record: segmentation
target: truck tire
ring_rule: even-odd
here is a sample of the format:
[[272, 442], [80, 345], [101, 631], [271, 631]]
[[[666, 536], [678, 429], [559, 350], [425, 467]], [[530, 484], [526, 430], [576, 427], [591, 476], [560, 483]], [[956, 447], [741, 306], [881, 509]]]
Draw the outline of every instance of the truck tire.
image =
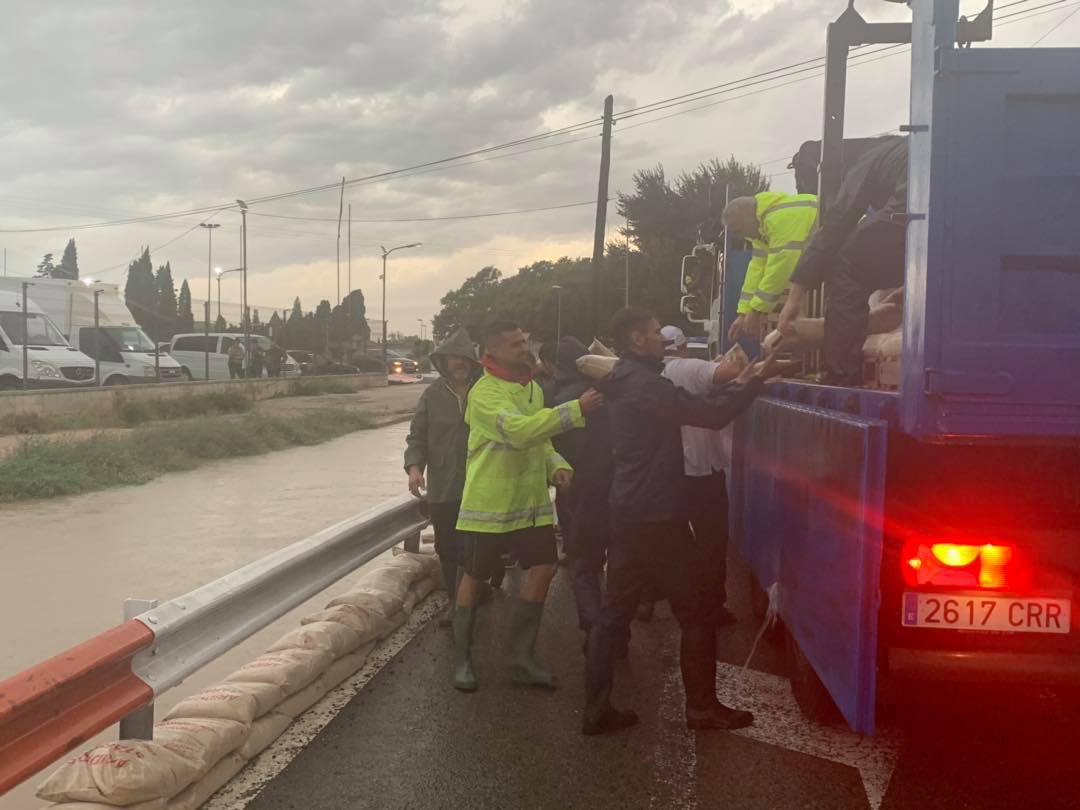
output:
[[190, 371], [187, 367], [182, 367], [182, 375], [185, 381], [191, 382], [194, 379]]
[[107, 378], [104, 383], [105, 386], [116, 386], [128, 384], [128, 379], [122, 375], [118, 375]]
[[793, 695], [803, 715], [812, 722], [824, 724], [834, 724], [840, 721], [841, 715], [829, 693], [799, 646], [791, 632], [786, 632], [788, 658], [789, 676]]
[[20, 380], [14, 377], [9, 376], [0, 377], [0, 391], [8, 391], [19, 390], [22, 386]]

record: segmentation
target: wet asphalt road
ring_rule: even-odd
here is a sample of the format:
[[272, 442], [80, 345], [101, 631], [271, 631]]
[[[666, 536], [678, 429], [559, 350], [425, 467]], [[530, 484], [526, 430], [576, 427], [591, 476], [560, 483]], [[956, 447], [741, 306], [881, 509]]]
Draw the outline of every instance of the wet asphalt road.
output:
[[[450, 632], [428, 625], [248, 807], [257, 810], [365, 808], [732, 808], [972, 808], [1002, 810], [1080, 807], [1080, 714], [1058, 694], [986, 687], [892, 696], [880, 738], [860, 738], [841, 728], [808, 728], [788, 699], [786, 687], [776, 676], [785, 670], [779, 646], [763, 642], [746, 677], [763, 707], [755, 734], [770, 741], [724, 732], [690, 733], [683, 727], [682, 694], [677, 665], [677, 627], [663, 605], [652, 624], [635, 623], [629, 661], [617, 669], [619, 703], [633, 705], [643, 720], [636, 729], [606, 738], [586, 738], [579, 733], [583, 687], [581, 640], [564, 572], [554, 583], [537, 654], [561, 679], [563, 687], [552, 694], [510, 686], [502, 665], [502, 642], [508, 629], [509, 605], [503, 596], [482, 611], [476, 648], [481, 691], [461, 696], [449, 686]], [[731, 575], [732, 606], [744, 621], [736, 628], [722, 630], [720, 661], [742, 666], [754, 638], [744, 572], [736, 565]], [[839, 761], [852, 746], [870, 759], [865, 772]], [[884, 778], [877, 802], [867, 797], [874, 778]]]

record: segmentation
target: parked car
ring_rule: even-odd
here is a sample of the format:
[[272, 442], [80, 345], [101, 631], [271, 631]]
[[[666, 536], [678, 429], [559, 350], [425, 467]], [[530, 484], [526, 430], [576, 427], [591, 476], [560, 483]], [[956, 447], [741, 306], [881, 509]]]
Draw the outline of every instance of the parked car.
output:
[[21, 295], [0, 289], [0, 391], [23, 388], [23, 369], [25, 361], [27, 388], [46, 388], [95, 385], [95, 366], [93, 360], [69, 345], [60, 331], [33, 300], [29, 298], [24, 314]]
[[289, 355], [298, 366], [302, 375], [337, 375], [358, 374], [361, 369], [355, 365], [340, 363], [320, 353], [304, 351], [288, 351]]
[[[235, 333], [210, 333], [208, 337], [200, 333], [175, 334], [171, 343], [170, 354], [180, 363], [185, 379], [206, 379], [205, 368], [206, 351], [209, 351], [209, 380], [226, 380], [230, 378], [228, 367], [228, 350], [235, 342], [244, 340], [244, 335]], [[283, 377], [295, 377], [300, 375], [300, 369], [297, 363], [287, 355], [282, 372]], [[261, 335], [251, 335], [250, 339], [258, 344], [267, 353], [274, 345], [270, 339]], [[267, 372], [264, 365], [262, 376], [266, 376]]]

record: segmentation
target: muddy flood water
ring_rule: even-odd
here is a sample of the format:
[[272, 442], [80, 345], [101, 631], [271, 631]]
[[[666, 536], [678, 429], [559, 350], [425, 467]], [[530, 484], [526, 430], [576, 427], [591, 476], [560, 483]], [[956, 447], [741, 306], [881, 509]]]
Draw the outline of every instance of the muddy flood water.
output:
[[[123, 599], [131, 597], [165, 600], [178, 596], [315, 532], [406, 492], [402, 455], [407, 423], [352, 434], [319, 446], [296, 448], [258, 457], [219, 462], [190, 472], [169, 475], [145, 485], [0, 508], [0, 678], [5, 678], [121, 622]], [[216, 681], [254, 657], [286, 631], [297, 626], [300, 616], [322, 607], [333, 594], [347, 590], [347, 579], [280, 619], [166, 695], [158, 704], [158, 719], [181, 698]], [[0, 810], [40, 806], [31, 794], [40, 778], [36, 777], [0, 799]], [[115, 738], [115, 729], [102, 737]]]

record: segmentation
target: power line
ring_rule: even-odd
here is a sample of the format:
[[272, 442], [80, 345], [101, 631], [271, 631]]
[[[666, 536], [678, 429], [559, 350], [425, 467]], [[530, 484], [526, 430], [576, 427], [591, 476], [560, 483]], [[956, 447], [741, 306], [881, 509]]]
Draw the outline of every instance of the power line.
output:
[[1036, 46], [1057, 30], [1080, 11], [1080, 8], [1075, 9], [1032, 43], [1032, 47]]
[[[358, 219], [353, 219], [353, 223], [404, 223], [477, 219], [566, 209], [596, 204], [594, 200], [570, 203], [550, 206], [531, 208], [469, 214], [427, 217], [401, 218]], [[279, 214], [251, 212], [258, 216], [282, 219], [312, 221], [337, 221], [329, 218], [295, 216]]]

